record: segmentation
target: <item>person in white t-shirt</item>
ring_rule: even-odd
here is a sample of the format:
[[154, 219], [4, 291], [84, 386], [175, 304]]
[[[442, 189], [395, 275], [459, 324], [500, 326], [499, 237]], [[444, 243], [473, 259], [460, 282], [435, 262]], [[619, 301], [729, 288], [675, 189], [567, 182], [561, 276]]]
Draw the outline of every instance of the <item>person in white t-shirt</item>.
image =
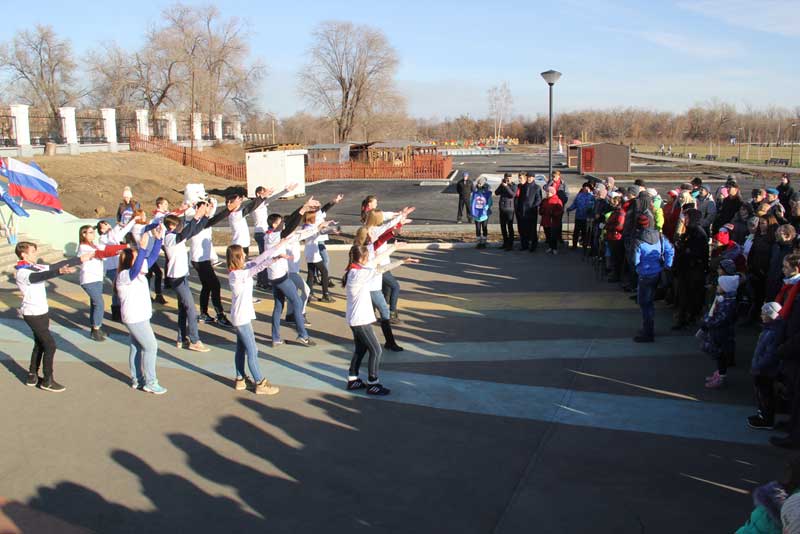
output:
[[[328, 213], [333, 207], [343, 200], [344, 195], [339, 193], [336, 197], [326, 204], [322, 206], [317, 215], [317, 222], [325, 221]], [[326, 268], [330, 274], [330, 260], [326, 245], [328, 238], [328, 234], [323, 234], [318, 240], [319, 253]], [[314, 279], [316, 283], [321, 284], [321, 273], [318, 272]], [[328, 288], [334, 287], [333, 280], [329, 278]]]
[[206, 352], [210, 350], [200, 341], [195, 304], [188, 283], [189, 272], [188, 253], [185, 242], [196, 235], [205, 228], [208, 219], [205, 215], [208, 209], [208, 203], [200, 203], [196, 206], [194, 219], [182, 225], [182, 219], [174, 215], [169, 215], [164, 218], [164, 225], [167, 231], [163, 241], [166, 255], [168, 259], [167, 270], [167, 278], [172, 289], [176, 294], [178, 302], [178, 334], [177, 347], [199, 352]]
[[[252, 321], [256, 319], [252, 296], [254, 278], [277, 259], [276, 254], [286, 240], [282, 240], [273, 246], [269, 246], [258, 256], [251, 261], [247, 261], [243, 248], [238, 245], [232, 245], [227, 248], [226, 257], [229, 274], [229, 282], [231, 293], [231, 302], [230, 319], [236, 331], [237, 341], [234, 361], [236, 373], [234, 384], [236, 390], [246, 390], [248, 380], [244, 370], [245, 356], [253, 379], [256, 394], [273, 395], [279, 393], [279, 388], [273, 385], [262, 375], [258, 359], [258, 350], [252, 325]], [[283, 260], [286, 254], [281, 254]]]
[[102, 329], [104, 311], [103, 290], [105, 271], [104, 259], [117, 256], [122, 250], [127, 249], [128, 245], [95, 244], [96, 229], [90, 225], [84, 225], [79, 228], [78, 255], [94, 253], [94, 258], [82, 264], [80, 270], [80, 285], [90, 298], [90, 310], [89, 314], [91, 330], [91, 338], [96, 341], [104, 341], [106, 336]]
[[[119, 245], [124, 243], [126, 237], [137, 222], [132, 218], [126, 225], [118, 223], [113, 226], [106, 221], [99, 221], [96, 226], [96, 231], [99, 236], [98, 242], [104, 245]], [[105, 277], [109, 280], [112, 285], [112, 303], [111, 308], [113, 321], [120, 322], [121, 320], [120, 305], [117, 293], [113, 289], [113, 284], [116, 279], [118, 263], [118, 257], [115, 256], [104, 259], [104, 263]]]
[[[381, 347], [372, 328], [375, 319], [370, 292], [370, 288], [375, 279], [379, 279], [381, 274], [407, 263], [418, 263], [416, 259], [408, 258], [381, 266], [377, 265], [384, 256], [388, 256], [395, 248], [391, 247], [371, 260], [368, 247], [355, 245], [350, 249], [348, 266], [341, 281], [346, 293], [346, 320], [353, 334], [355, 346], [349, 369], [346, 389], [352, 391], [367, 387], [367, 395], [388, 395], [391, 391], [379, 382], [378, 373], [381, 355]], [[369, 352], [368, 369], [368, 379], [366, 385], [359, 376], [360, 367], [366, 352]]]
[[216, 214], [208, 220], [207, 226], [214, 226], [223, 220], [227, 220], [231, 229], [231, 244], [241, 245], [248, 256], [251, 238], [246, 216], [252, 212], [264, 203], [280, 197], [293, 190], [298, 184], [291, 184], [285, 189], [274, 195], [272, 189], [264, 189], [256, 193], [256, 197], [245, 201], [245, 197], [237, 193], [233, 193], [226, 196], [226, 206]]
[[[259, 255], [265, 250], [265, 236], [269, 228], [268, 220], [270, 199], [269, 198], [252, 211], [254, 231], [254, 239], [258, 247]], [[257, 277], [257, 287], [265, 291], [269, 289], [269, 281], [266, 271], [261, 271]], [[263, 186], [259, 186], [254, 190], [257, 196], [267, 193], [267, 189]]]
[[[307, 264], [307, 283], [311, 291], [310, 300], [331, 303], [335, 302], [335, 299], [330, 296], [329, 289], [329, 274], [320, 251], [320, 246], [323, 242], [323, 238], [327, 239], [326, 235], [320, 232], [316, 232], [308, 236], [305, 240], [305, 247], [304, 252]], [[304, 222], [303, 229], [313, 229], [320, 223], [325, 222], [323, 218], [317, 216], [323, 212], [317, 211], [304, 213]], [[320, 283], [322, 290], [322, 298], [317, 298], [313, 295], [316, 273], [320, 274]]]
[[[34, 343], [26, 386], [33, 387], [39, 386], [43, 390], [53, 392], [62, 392], [67, 389], [54, 380], [53, 373], [54, 359], [56, 345], [49, 329], [50, 320], [46, 289], [46, 281], [61, 275], [74, 273], [76, 266], [93, 258], [95, 251], [50, 265], [35, 264], [37, 244], [22, 240], [15, 246], [15, 253], [19, 260], [15, 268], [15, 282], [22, 295], [22, 301], [19, 312], [32, 331]], [[40, 368], [44, 368], [41, 380], [38, 374]]]
[[[221, 287], [213, 266], [219, 260], [213, 244], [213, 231], [212, 227], [206, 227], [196, 235], [188, 240], [192, 265], [196, 272], [201, 283], [201, 288], [199, 300], [200, 312], [198, 320], [208, 324], [215, 324], [227, 327], [233, 326], [225, 315], [221, 299]], [[208, 199], [209, 207], [207, 216], [212, 218], [217, 208], [217, 201], [212, 197]], [[215, 308], [216, 317], [211, 317], [208, 313], [209, 299]], [[194, 217], [194, 208], [186, 213], [186, 216]]]
[[[131, 375], [131, 388], [136, 389], [141, 388], [146, 392], [158, 395], [165, 394], [168, 390], [159, 384], [156, 373], [156, 360], [158, 345], [150, 323], [152, 315], [152, 304], [149, 291], [149, 284], [146, 276], [149, 266], [156, 264], [162, 247], [163, 226], [158, 225], [151, 231], [143, 234], [137, 248], [133, 248], [123, 251], [120, 255], [119, 270], [115, 284], [115, 290], [119, 296], [121, 304], [121, 317], [129, 332], [130, 340], [129, 362]], [[155, 242], [149, 243], [151, 232]]]

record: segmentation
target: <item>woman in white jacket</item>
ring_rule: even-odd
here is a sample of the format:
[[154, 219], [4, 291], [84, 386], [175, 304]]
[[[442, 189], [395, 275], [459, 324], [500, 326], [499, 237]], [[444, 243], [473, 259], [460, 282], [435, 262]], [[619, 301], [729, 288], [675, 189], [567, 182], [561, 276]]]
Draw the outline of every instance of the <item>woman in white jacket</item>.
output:
[[[372, 328], [375, 319], [370, 292], [373, 282], [385, 273], [406, 263], [418, 263], [417, 259], [409, 258], [383, 265], [376, 265], [393, 251], [395, 247], [388, 247], [387, 250], [370, 260], [370, 250], [364, 246], [354, 246], [350, 249], [348, 266], [342, 279], [342, 283], [346, 293], [346, 320], [353, 334], [355, 347], [349, 370], [346, 389], [351, 391], [366, 388], [369, 395], [387, 395], [391, 392], [379, 382], [378, 371], [381, 355], [381, 347]], [[368, 379], [366, 385], [359, 376], [360, 367], [366, 352], [369, 352], [368, 369]]]

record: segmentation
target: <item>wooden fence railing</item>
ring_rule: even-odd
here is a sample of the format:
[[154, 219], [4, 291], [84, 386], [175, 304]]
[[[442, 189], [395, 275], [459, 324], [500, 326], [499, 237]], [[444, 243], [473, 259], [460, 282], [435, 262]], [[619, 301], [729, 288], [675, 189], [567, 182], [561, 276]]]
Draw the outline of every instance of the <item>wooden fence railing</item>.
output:
[[205, 156], [200, 152], [186, 147], [182, 147], [162, 138], [146, 137], [131, 133], [130, 144], [130, 150], [137, 151], [155, 153], [173, 160], [181, 164], [209, 174], [235, 181], [246, 182], [246, 165], [222, 159]]
[[387, 162], [360, 163], [354, 162], [348, 162], [337, 164], [315, 164], [307, 165], [305, 171], [305, 179], [307, 183], [323, 180], [376, 179], [394, 180], [399, 179], [442, 179], [447, 177], [452, 169], [452, 158], [443, 156], [417, 155], [410, 162], [397, 165]]

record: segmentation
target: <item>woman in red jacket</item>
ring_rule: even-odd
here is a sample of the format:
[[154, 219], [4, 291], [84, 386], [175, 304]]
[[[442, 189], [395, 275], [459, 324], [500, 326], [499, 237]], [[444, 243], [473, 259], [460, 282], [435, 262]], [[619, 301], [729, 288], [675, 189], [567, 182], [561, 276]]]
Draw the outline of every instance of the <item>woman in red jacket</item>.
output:
[[541, 202], [540, 209], [541, 223], [544, 229], [548, 248], [547, 253], [553, 254], [557, 254], [557, 248], [564, 209], [562, 201], [557, 195], [555, 187], [551, 186], [546, 189], [546, 199]]
[[625, 253], [624, 244], [622, 240], [622, 232], [624, 227], [625, 217], [625, 211], [622, 209], [619, 196], [615, 196], [610, 202], [613, 209], [610, 213], [605, 223], [605, 236], [610, 257], [611, 269], [611, 275], [607, 282], [613, 283], [621, 281], [621, 276], [623, 267], [625, 260]]

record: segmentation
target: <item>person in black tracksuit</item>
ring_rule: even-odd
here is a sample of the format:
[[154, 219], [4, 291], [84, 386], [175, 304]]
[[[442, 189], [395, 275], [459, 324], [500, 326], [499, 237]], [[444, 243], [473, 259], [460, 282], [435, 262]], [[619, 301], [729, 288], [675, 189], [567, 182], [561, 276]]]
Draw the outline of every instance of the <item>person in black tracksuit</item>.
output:
[[499, 203], [500, 221], [502, 235], [504, 244], [503, 247], [507, 252], [513, 249], [514, 235], [514, 229], [513, 225], [514, 221], [515, 200], [517, 188], [510, 180], [510, 173], [506, 173], [501, 183], [495, 191], [495, 195], [500, 197]]
[[525, 184], [521, 183], [517, 188], [518, 193], [515, 206], [515, 211], [520, 239], [520, 250], [529, 250], [532, 252], [536, 250], [538, 243], [538, 209], [542, 199], [542, 194], [541, 187], [535, 183], [533, 175], [527, 174]]
[[465, 172], [463, 175], [463, 179], [456, 184], [456, 190], [459, 197], [458, 206], [457, 222], [462, 223], [462, 210], [466, 215], [467, 221], [471, 223], [472, 222], [472, 218], [470, 210], [470, 202], [472, 193], [475, 189], [475, 186], [469, 177], [469, 173]]

